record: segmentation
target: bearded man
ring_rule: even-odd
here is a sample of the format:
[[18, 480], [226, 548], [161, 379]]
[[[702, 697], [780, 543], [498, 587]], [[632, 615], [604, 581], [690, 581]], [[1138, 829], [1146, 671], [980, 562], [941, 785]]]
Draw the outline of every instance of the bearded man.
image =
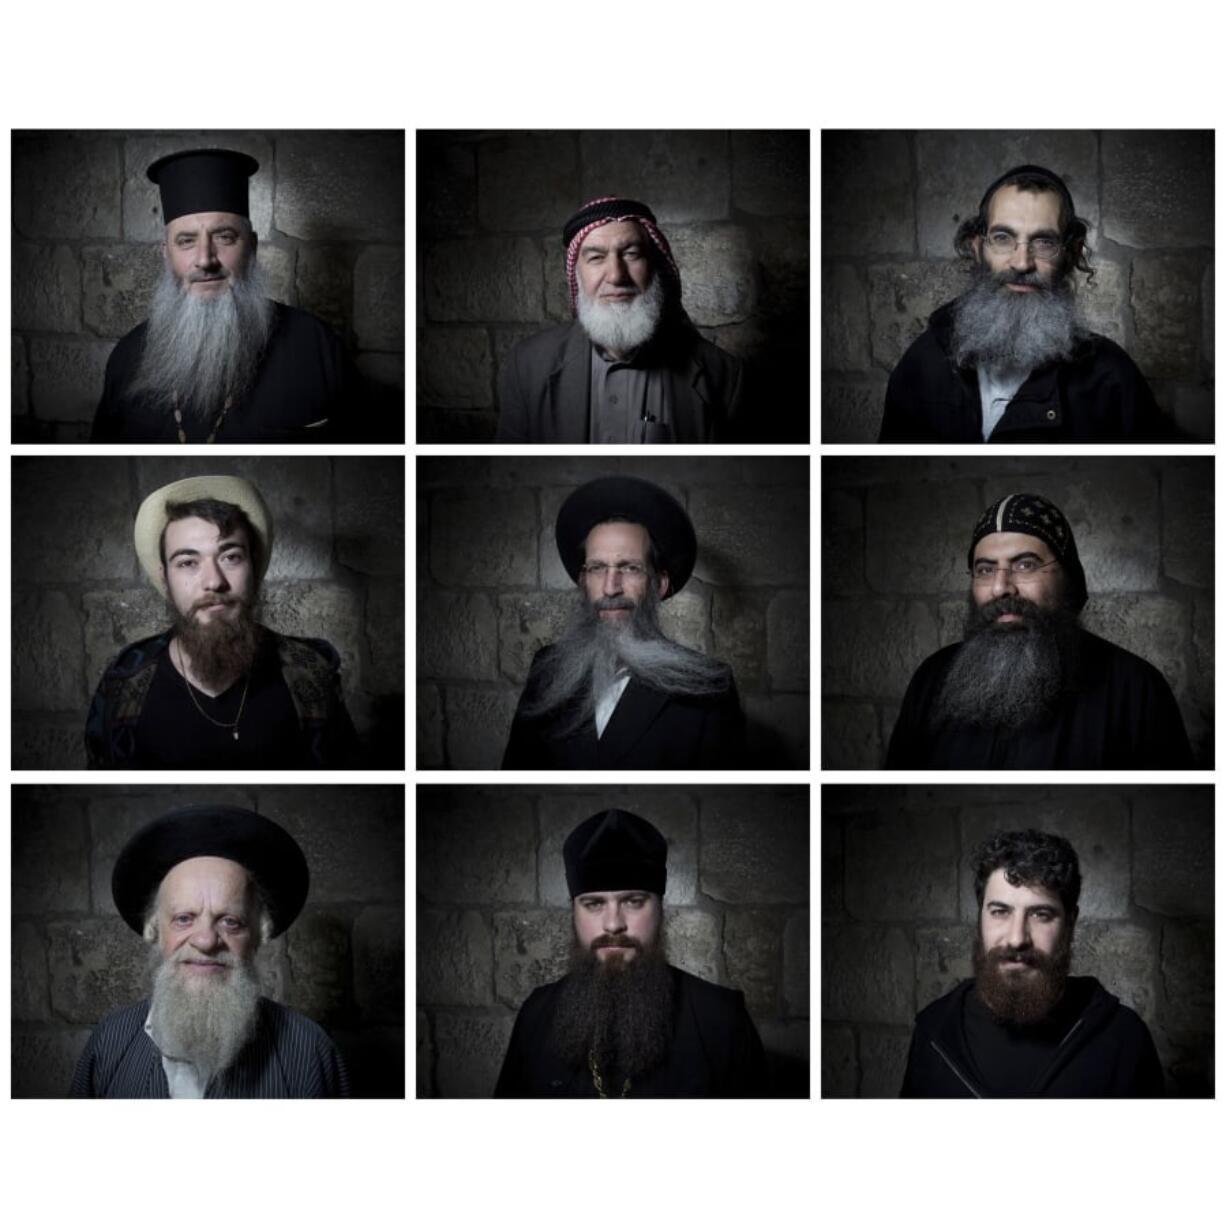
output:
[[560, 325], [515, 345], [499, 378], [498, 442], [597, 443], [715, 442], [727, 433], [742, 398], [742, 363], [700, 336], [683, 309], [680, 271], [651, 210], [643, 203], [618, 197], [602, 197], [585, 204], [564, 226], [565, 267], [574, 323]]
[[618, 476], [595, 479], [571, 493], [559, 510], [554, 534], [562, 563], [577, 586], [578, 604], [562, 639], [537, 651], [514, 718], [502, 765], [504, 769], [734, 769], [745, 765], [744, 720], [731, 671], [725, 664], [668, 639], [659, 623], [659, 605], [684, 587], [696, 561], [697, 543], [692, 523], [681, 505], [663, 489], [642, 479]]
[[1089, 596], [1072, 528], [1055, 504], [1035, 494], [1011, 494], [986, 509], [976, 524], [967, 556], [971, 582], [963, 642], [943, 648], [923, 662], [908, 686], [885, 761], [888, 768], [985, 769], [1190, 769], [1194, 763], [1178, 706], [1164, 676], [1148, 662], [1080, 628], [1077, 619]]
[[495, 1092], [495, 1097], [762, 1097], [767, 1091], [764, 1050], [741, 993], [709, 983], [667, 964], [662, 930], [667, 871], [667, 841], [651, 822], [616, 808], [593, 815], [571, 832], [562, 847], [567, 884], [571, 898], [574, 939], [569, 973], [560, 980], [535, 990], [519, 1010]]
[[90, 707], [85, 736], [90, 768], [203, 769], [331, 769], [355, 766], [355, 735], [341, 693], [338, 652], [327, 641], [278, 635], [255, 621], [260, 584], [270, 562], [274, 523], [263, 498], [250, 482], [233, 476], [203, 476], [177, 481], [150, 494], [139, 507], [134, 526], [135, 551], [146, 576], [168, 602], [172, 628], [128, 646], [107, 666]]
[[151, 303], [149, 319], [120, 339], [108, 362], [103, 393], [92, 428], [92, 443], [333, 442], [359, 437], [360, 431], [350, 411], [359, 409], [355, 382], [338, 338], [313, 314], [269, 300], [257, 257], [258, 238], [249, 219], [248, 180], [259, 168], [256, 159], [233, 151], [214, 149], [182, 152], [159, 159], [148, 168], [148, 177], [159, 186], [165, 227], [161, 251], [165, 263]]
[[986, 190], [976, 214], [962, 222], [955, 239], [957, 253], [970, 262], [974, 282], [967, 292], [931, 315], [928, 329], [909, 347], [890, 377], [879, 441], [973, 443], [1148, 441], [1171, 439], [1173, 431], [1160, 413], [1143, 376], [1121, 347], [1084, 327], [1075, 308], [1075, 273], [1093, 274], [1086, 242], [1088, 223], [1077, 216], [1070, 190], [1056, 174], [1035, 165], [1022, 165], [1001, 176]]
[[323, 1030], [306, 1016], [262, 996], [254, 959], [259, 948], [288, 929], [303, 907], [309, 890], [309, 869], [300, 847], [282, 827], [252, 811], [208, 806], [177, 810], [141, 828], [121, 851], [112, 873], [112, 895], [119, 914], [150, 946], [151, 997], [111, 1013], [97, 1025], [77, 1065], [69, 1095], [82, 1098], [300, 1098], [349, 1096], [348, 1079], [340, 1054]]
[[902, 1091], [902, 1097], [944, 1098], [987, 1097], [1102, 1098], [1162, 1096], [1164, 1089], [1163, 1073], [1151, 1035], [1144, 1021], [1093, 977], [1069, 977], [1081, 879], [1078, 857], [1070, 842], [1060, 836], [1031, 829], [997, 834], [975, 851], [973, 865], [978, 921], [973, 948], [974, 976], [921, 1011], [916, 1020]]

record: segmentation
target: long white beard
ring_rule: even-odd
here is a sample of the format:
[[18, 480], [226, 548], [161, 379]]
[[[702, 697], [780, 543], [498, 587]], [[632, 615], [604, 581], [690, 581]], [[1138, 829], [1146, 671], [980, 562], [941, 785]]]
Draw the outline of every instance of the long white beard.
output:
[[628, 302], [603, 303], [586, 295], [581, 283], [578, 287], [577, 306], [579, 320], [591, 340], [603, 349], [618, 353], [628, 353], [646, 343], [655, 334], [663, 312], [665, 294], [662, 278], [656, 274], [651, 280], [647, 288]]
[[1048, 362], [1068, 359], [1084, 330], [1078, 322], [1075, 302], [1068, 282], [1048, 286], [1037, 276], [1024, 281], [1035, 286], [1035, 293], [1020, 294], [1007, 290], [988, 270], [981, 268], [971, 289], [958, 300], [955, 310], [952, 346], [955, 363], [964, 368], [986, 366], [1026, 372]]

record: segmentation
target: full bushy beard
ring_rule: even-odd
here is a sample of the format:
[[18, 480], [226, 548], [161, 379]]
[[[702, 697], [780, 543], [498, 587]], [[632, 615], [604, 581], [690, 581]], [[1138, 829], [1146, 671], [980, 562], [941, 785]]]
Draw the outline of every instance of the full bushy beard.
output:
[[588, 296], [579, 283], [576, 301], [579, 320], [591, 340], [603, 349], [622, 354], [638, 349], [654, 336], [662, 318], [665, 301], [663, 278], [654, 274], [646, 289], [628, 302], [601, 302]]
[[[570, 972], [561, 985], [551, 1033], [555, 1049], [569, 1067], [587, 1067], [589, 1052], [595, 1057], [608, 1097], [619, 1097], [626, 1077], [633, 1081], [660, 1065], [668, 1053], [673, 1031], [673, 978], [665, 956], [662, 938], [649, 948], [626, 936], [597, 939], [589, 949], [576, 940], [572, 950]], [[609, 957], [602, 961], [594, 949], [605, 943], [632, 945], [638, 952], [633, 958]]]
[[[1014, 730], [1049, 717], [1065, 695], [1075, 688], [1080, 632], [1076, 614], [1065, 608], [1047, 610], [1020, 596], [1003, 596], [978, 607], [970, 597], [962, 644], [955, 652], [934, 705], [934, 722]], [[1018, 614], [1022, 621], [999, 624], [994, 619], [1005, 613]]]
[[[1050, 956], [1030, 946], [985, 949], [980, 932], [976, 934], [973, 947], [973, 962], [977, 993], [997, 1021], [1016, 1026], [1033, 1026], [1046, 1019], [1063, 997], [1071, 964], [1071, 933], [1067, 932]], [[1035, 968], [1035, 973], [1008, 971], [1001, 965], [1012, 958]]]
[[[1022, 274], [1008, 268], [997, 274], [981, 263], [976, 270], [974, 286], [955, 303], [952, 349], [955, 362], [961, 368], [993, 367], [1026, 372], [1047, 363], [1066, 360], [1085, 331], [1078, 323], [1071, 283], [1063, 276], [1049, 282], [1036, 271]], [[1008, 283], [1032, 285], [1036, 291], [1027, 294], [1016, 293], [1005, 288]]]
[[178, 968], [181, 961], [202, 956], [187, 946], [166, 957], [156, 947], [152, 950], [153, 978], [150, 1019], [155, 1042], [164, 1055], [193, 1063], [206, 1081], [222, 1073], [232, 1065], [256, 1032], [261, 987], [254, 966], [226, 951], [210, 954], [208, 960], [221, 962], [231, 968], [223, 973], [192, 978], [192, 973]]
[[[582, 590], [573, 617], [542, 669], [534, 695], [524, 704], [523, 713], [529, 719], [546, 718], [565, 711], [567, 718], [559, 733], [565, 735], [584, 727], [594, 717], [596, 698], [624, 671], [647, 686], [670, 695], [685, 697], [709, 697], [726, 692], [731, 684], [731, 671], [722, 663], [668, 639], [659, 625], [659, 599], [652, 579], [638, 604], [625, 595], [603, 597], [591, 602]], [[606, 620], [598, 616], [602, 610], [631, 609], [630, 618]]]
[[207, 298], [192, 294], [166, 265], [154, 293], [141, 359], [130, 392], [149, 396], [163, 408], [177, 408], [194, 422], [212, 420], [224, 407], [228, 397], [240, 402], [254, 384], [273, 326], [274, 304], [266, 295], [263, 276], [253, 259], [245, 273], [231, 278], [228, 291]]
[[[222, 594], [203, 598], [185, 614], [174, 608], [175, 635], [195, 677], [207, 686], [214, 688], [248, 673], [253, 665], [260, 646], [262, 629], [256, 621], [253, 605], [238, 598]], [[196, 617], [196, 609], [219, 602], [237, 607], [237, 614], [232, 617], [214, 615], [206, 621]]]

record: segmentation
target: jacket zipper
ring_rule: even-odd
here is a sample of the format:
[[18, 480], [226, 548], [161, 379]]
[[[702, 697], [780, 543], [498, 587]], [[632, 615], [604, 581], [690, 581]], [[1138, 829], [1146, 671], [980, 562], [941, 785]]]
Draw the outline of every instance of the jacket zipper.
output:
[[984, 1097], [963, 1074], [941, 1048], [935, 1040], [930, 1040], [930, 1045], [945, 1062], [976, 1099]]

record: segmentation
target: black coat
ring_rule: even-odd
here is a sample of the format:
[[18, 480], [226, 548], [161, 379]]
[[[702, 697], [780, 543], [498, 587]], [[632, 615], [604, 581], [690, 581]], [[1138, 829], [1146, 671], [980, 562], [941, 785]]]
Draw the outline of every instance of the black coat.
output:
[[[1053, 1049], [1052, 1058], [1025, 1097], [1066, 1098], [1160, 1097], [1164, 1091], [1163, 1073], [1150, 1032], [1141, 1018], [1092, 977], [1070, 978], [1065, 993], [1076, 998], [1079, 1007], [1064, 1037]], [[974, 980], [968, 980], [921, 1011], [915, 1023], [901, 1095], [907, 1098], [946, 1098], [995, 1097], [984, 1084], [967, 1041], [965, 1019], [968, 995], [974, 991]]]
[[1012, 732], [932, 723], [932, 711], [959, 643], [943, 648], [923, 662], [909, 684], [891, 739], [885, 765], [891, 769], [1191, 769], [1195, 765], [1178, 706], [1164, 676], [1145, 660], [1083, 630], [1078, 688], [1047, 722]]
[[631, 678], [599, 739], [593, 721], [569, 737], [557, 734], [561, 718], [529, 720], [521, 713], [525, 704], [536, 696], [542, 668], [553, 648], [547, 646], [536, 653], [513, 721], [501, 768], [506, 769], [590, 770], [595, 769], [736, 769], [745, 766], [745, 724], [734, 682], [725, 694], [709, 698], [683, 698], [670, 696]]
[[[1125, 351], [1105, 336], [1090, 334], [1079, 343], [1070, 361], [1037, 367], [1021, 386], [987, 441], [995, 443], [1044, 442], [1138, 442], [1171, 441], [1175, 432], [1160, 412], [1142, 374]], [[952, 302], [938, 309], [930, 318], [928, 329], [910, 346], [890, 376], [879, 443], [983, 443], [981, 401], [976, 370], [958, 370], [951, 356]]]
[[[674, 1038], [663, 1064], [631, 1086], [627, 1097], [766, 1097], [769, 1089], [764, 1050], [740, 991], [720, 987], [671, 966], [674, 983]], [[589, 1068], [567, 1066], [552, 1048], [550, 1029], [563, 979], [535, 990], [519, 1011], [494, 1093], [499, 1098], [598, 1098]], [[605, 1087], [609, 1097], [619, 1096], [621, 1087]]]

